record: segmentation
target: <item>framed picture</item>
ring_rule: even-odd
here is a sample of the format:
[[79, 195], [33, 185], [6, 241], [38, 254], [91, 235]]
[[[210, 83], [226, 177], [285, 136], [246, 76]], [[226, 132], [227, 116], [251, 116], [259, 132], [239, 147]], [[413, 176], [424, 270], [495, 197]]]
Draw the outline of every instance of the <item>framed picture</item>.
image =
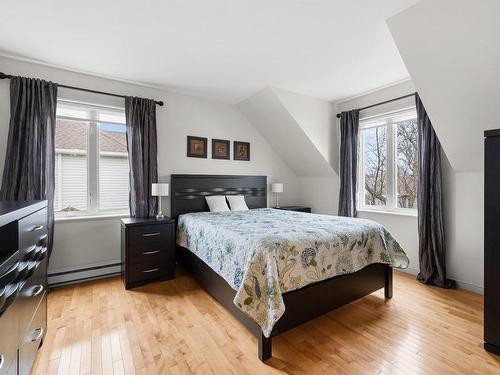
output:
[[191, 136], [187, 136], [187, 157], [206, 158], [207, 158], [207, 138]]
[[250, 159], [250, 143], [246, 142], [234, 141], [233, 148], [234, 154], [233, 159], [236, 160], [249, 161]]
[[230, 158], [230, 140], [212, 139], [212, 159], [224, 159], [229, 160]]

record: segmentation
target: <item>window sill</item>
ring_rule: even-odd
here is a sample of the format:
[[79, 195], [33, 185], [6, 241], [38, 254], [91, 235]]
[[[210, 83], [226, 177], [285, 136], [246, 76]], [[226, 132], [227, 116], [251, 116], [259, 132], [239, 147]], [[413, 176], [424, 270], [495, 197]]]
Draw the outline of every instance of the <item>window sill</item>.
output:
[[410, 217], [418, 217], [418, 214], [416, 210], [413, 212], [402, 211], [388, 210], [376, 209], [362, 208], [358, 208], [357, 211], [360, 212], [371, 213], [387, 215], [405, 216]]
[[129, 217], [129, 214], [125, 213], [118, 214], [116, 213], [114, 214], [110, 214], [90, 215], [60, 216], [56, 216], [55, 219], [55, 223], [62, 222], [81, 221], [104, 220], [109, 219], [124, 218]]

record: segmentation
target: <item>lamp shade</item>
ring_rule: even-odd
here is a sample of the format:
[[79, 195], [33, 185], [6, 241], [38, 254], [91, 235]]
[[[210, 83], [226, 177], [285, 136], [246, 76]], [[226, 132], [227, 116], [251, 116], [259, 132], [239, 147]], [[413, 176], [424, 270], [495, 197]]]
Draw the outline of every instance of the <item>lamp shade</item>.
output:
[[282, 193], [283, 191], [283, 183], [272, 183], [271, 188], [272, 193]]
[[154, 183], [153, 182], [151, 192], [152, 190], [152, 196], [168, 196], [169, 194], [169, 184], [167, 183]]

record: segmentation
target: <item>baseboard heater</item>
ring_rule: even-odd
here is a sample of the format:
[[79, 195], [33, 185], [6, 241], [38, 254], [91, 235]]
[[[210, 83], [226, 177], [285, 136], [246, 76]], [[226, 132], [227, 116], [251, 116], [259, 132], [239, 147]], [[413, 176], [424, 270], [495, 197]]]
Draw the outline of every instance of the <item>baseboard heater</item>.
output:
[[54, 288], [66, 285], [99, 279], [117, 276], [121, 274], [121, 262], [109, 264], [76, 269], [60, 272], [48, 273], [48, 284], [49, 288]]

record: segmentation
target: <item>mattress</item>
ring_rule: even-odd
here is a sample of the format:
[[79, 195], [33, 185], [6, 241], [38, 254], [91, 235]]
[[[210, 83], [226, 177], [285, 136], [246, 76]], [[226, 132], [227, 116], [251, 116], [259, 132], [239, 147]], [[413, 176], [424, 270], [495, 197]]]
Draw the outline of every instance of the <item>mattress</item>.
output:
[[383, 226], [371, 220], [305, 213], [267, 208], [245, 211], [213, 213], [209, 212], [184, 214], [178, 217], [177, 243], [192, 252], [222, 277], [236, 292], [234, 303], [237, 307], [253, 319], [262, 329], [265, 336], [269, 337], [273, 327], [285, 311], [282, 294], [299, 289], [313, 283], [337, 276], [355, 272], [371, 264], [378, 263], [388, 264], [398, 268], [407, 268], [410, 261], [397, 242]]

